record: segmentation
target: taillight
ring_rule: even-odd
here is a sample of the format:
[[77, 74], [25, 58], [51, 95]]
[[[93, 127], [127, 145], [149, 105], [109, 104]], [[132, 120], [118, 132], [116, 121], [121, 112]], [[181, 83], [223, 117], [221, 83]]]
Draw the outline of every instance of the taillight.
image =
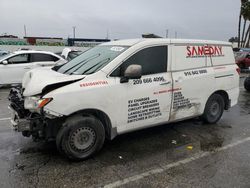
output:
[[238, 67], [236, 69], [236, 70], [240, 76], [241, 69]]

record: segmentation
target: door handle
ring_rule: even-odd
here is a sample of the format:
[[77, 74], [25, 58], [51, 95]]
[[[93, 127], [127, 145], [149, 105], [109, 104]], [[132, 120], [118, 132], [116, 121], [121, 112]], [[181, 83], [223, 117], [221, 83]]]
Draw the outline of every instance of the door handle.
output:
[[24, 67], [24, 69], [32, 69], [29, 67]]
[[169, 80], [168, 82], [165, 82], [159, 84], [161, 85], [167, 85], [171, 83]]

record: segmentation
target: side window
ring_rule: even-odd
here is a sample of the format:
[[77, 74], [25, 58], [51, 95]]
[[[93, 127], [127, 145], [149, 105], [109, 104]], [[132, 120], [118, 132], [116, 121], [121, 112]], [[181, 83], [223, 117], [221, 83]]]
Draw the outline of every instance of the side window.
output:
[[142, 75], [147, 75], [160, 73], [165, 72], [167, 72], [167, 46], [157, 46], [155, 47], [150, 47], [142, 50], [138, 52], [132, 56], [128, 59], [111, 74], [111, 76], [122, 77], [124, 74], [124, 72], [128, 66], [134, 64], [141, 65], [142, 67]]
[[18, 55], [17, 55], [8, 59], [8, 62], [11, 64], [16, 64], [25, 63], [29, 63], [30, 62], [29, 59], [29, 54], [20, 54]]
[[32, 58], [31, 59], [32, 62], [36, 62], [51, 61], [55, 61], [53, 62], [60, 60], [56, 57], [48, 54], [37, 53], [31, 54]]

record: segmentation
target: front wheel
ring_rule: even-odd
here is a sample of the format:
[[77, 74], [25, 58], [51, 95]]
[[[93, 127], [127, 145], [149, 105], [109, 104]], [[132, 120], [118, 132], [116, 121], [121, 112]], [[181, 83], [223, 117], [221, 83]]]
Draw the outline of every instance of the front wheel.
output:
[[79, 116], [74, 116], [68, 119], [58, 133], [56, 140], [57, 147], [60, 152], [66, 155], [69, 159], [76, 160], [83, 160], [91, 156], [102, 148], [105, 138], [105, 132], [104, 127], [101, 122], [101, 121], [96, 118], [92, 116], [86, 116], [86, 117], [78, 115]]
[[204, 112], [202, 116], [202, 119], [206, 122], [212, 124], [218, 122], [222, 115], [224, 110], [225, 104], [224, 100], [222, 96], [218, 94], [212, 94], [214, 95], [210, 96], [206, 104]]
[[250, 77], [247, 77], [244, 82], [244, 88], [248, 91], [250, 91]]

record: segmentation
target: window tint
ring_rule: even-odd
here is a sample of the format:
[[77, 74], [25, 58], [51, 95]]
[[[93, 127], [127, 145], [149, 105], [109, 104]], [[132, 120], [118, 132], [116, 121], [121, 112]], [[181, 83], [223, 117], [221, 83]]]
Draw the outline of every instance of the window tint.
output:
[[32, 62], [36, 62], [51, 61], [55, 61], [53, 62], [60, 60], [56, 57], [48, 54], [37, 53], [37, 54], [35, 53], [30, 55], [32, 56], [31, 60]]
[[8, 62], [11, 64], [27, 63], [29, 63], [29, 54], [19, 54], [21, 55], [17, 55], [8, 59]]
[[124, 74], [124, 72], [128, 66], [133, 64], [137, 64], [142, 66], [142, 75], [147, 75], [165, 72], [167, 71], [167, 46], [159, 46], [155, 47], [152, 47], [144, 49], [138, 52], [132, 56], [127, 60], [110, 75], [113, 76], [123, 76]]

